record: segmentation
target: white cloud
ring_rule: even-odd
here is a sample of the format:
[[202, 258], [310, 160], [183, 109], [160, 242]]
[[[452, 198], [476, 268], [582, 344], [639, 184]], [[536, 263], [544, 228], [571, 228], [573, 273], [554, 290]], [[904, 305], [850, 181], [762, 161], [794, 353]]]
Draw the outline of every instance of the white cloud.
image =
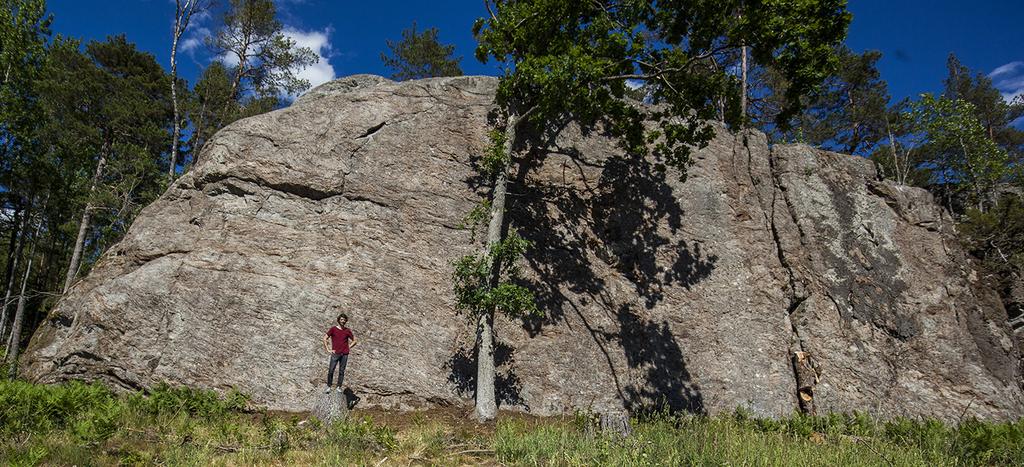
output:
[[239, 59], [237, 55], [230, 52], [226, 52], [214, 58], [214, 60], [221, 62], [228, 67], [236, 67], [239, 63]]
[[1003, 65], [998, 67], [989, 74], [989, 77], [994, 79], [998, 76], [1008, 74], [1012, 74], [1019, 70], [1024, 69], [1024, 61], [1015, 61]]
[[196, 49], [204, 43], [205, 39], [212, 34], [211, 30], [205, 27], [196, 27], [194, 28], [189, 28], [189, 32], [179, 45], [179, 50], [186, 53], [193, 54]]
[[286, 27], [283, 32], [285, 36], [295, 41], [296, 46], [310, 48], [317, 55], [318, 61], [312, 65], [295, 71], [297, 76], [310, 82], [312, 88], [336, 78], [335, 70], [326, 57], [331, 54], [332, 48], [329, 37], [331, 32], [330, 27], [320, 31], [303, 31], [290, 27]]
[[[312, 88], [336, 78], [334, 67], [329, 63], [327, 56], [331, 56], [332, 46], [329, 39], [331, 29], [304, 31], [290, 27], [285, 27], [282, 32], [286, 37], [294, 41], [296, 47], [305, 47], [311, 49], [319, 60], [308, 67], [292, 69], [296, 76], [309, 82]], [[238, 66], [239, 58], [235, 54], [228, 52], [212, 58], [230, 67]], [[299, 95], [287, 95], [281, 96], [287, 99], [294, 99]], [[206, 30], [206, 37], [211, 33]]]
[[1024, 95], [1024, 61], [1014, 61], [998, 67], [988, 75], [993, 81], [994, 86], [1000, 91], [1004, 99], [1008, 102], [1012, 101], [1017, 98]]

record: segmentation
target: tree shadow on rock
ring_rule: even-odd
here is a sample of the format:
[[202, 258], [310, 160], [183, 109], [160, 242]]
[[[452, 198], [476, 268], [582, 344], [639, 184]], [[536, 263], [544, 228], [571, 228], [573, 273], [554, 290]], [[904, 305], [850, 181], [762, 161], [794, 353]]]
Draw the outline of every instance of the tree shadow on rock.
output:
[[[494, 351], [496, 372], [495, 379], [495, 395], [497, 403], [501, 405], [521, 406], [528, 410], [529, 408], [521, 394], [522, 388], [522, 382], [514, 370], [514, 348], [504, 343], [496, 341]], [[448, 382], [454, 386], [456, 392], [460, 397], [475, 398], [478, 348], [473, 344], [456, 350], [445, 364], [445, 368], [449, 370]]]
[[624, 404], [632, 413], [668, 410], [673, 412], [684, 411], [694, 413], [704, 413], [704, 403], [699, 386], [695, 383], [686, 366], [685, 358], [667, 322], [663, 321], [659, 323], [644, 319], [631, 312], [627, 305], [621, 305], [616, 314], [620, 329], [618, 333], [606, 333], [604, 337], [609, 340], [618, 342], [623, 350], [629, 367], [641, 371], [642, 377], [640, 381], [627, 385], [624, 389]]
[[[718, 259], [717, 255], [707, 255], [698, 242], [688, 243], [684, 240], [675, 240], [671, 238], [682, 226], [684, 212], [666, 180], [666, 172], [659, 170], [646, 158], [634, 156], [612, 157], [606, 161], [603, 173], [598, 185], [598, 196], [592, 201], [591, 216], [594, 222], [593, 230], [600, 240], [601, 247], [595, 250], [600, 257], [630, 280], [649, 309], [664, 298], [664, 288], [678, 284], [688, 289], [710, 276]], [[667, 258], [671, 265], [666, 267], [658, 263]]]
[[[585, 166], [601, 169], [598, 180], [583, 180], [584, 188], [525, 182], [527, 172], [542, 169], [537, 165], [522, 165], [511, 190], [510, 221], [522, 236], [533, 244], [524, 258], [535, 275], [520, 284], [533, 291], [544, 316], [524, 318], [523, 328], [534, 338], [547, 325], [566, 322], [566, 313], [575, 314], [603, 353], [620, 397], [632, 412], [664, 407], [674, 411], [703, 412], [703, 400], [686, 367], [682, 350], [676, 342], [667, 322], [656, 323], [637, 318], [622, 301], [632, 301], [633, 297], [613, 297], [606, 279], [599, 274], [600, 269], [612, 268], [629, 282], [648, 310], [664, 299], [666, 287], [680, 286], [689, 290], [712, 275], [719, 256], [710, 253], [698, 242], [675, 238], [685, 219], [685, 214], [666, 179], [667, 174], [642, 156], [622, 155], [611, 156], [599, 164], [587, 161], [575, 150], [557, 149], [557, 153], [567, 156], [582, 176]], [[643, 370], [645, 383], [623, 385], [614, 365], [615, 346], [620, 347], [630, 368]], [[619, 332], [610, 332], [592, 324], [584, 310], [597, 308], [619, 323]]]
[[[601, 174], [599, 180], [585, 181], [586, 188], [580, 189], [524, 182], [526, 173], [539, 167], [523, 164], [514, 189], [509, 217], [522, 236], [534, 244], [525, 257], [537, 277], [522, 284], [532, 289], [544, 314], [543, 318], [528, 318], [523, 327], [534, 337], [544, 325], [561, 322], [565, 316], [562, 307], [566, 299], [561, 289], [580, 295], [596, 296], [606, 289], [606, 280], [595, 273], [594, 257], [617, 271], [631, 283], [649, 309], [664, 299], [665, 288], [675, 285], [690, 289], [711, 275], [719, 256], [707, 252], [700, 242], [673, 238], [684, 222], [685, 214], [666, 179], [666, 172], [658, 169], [646, 157], [620, 155], [608, 158], [600, 164]], [[577, 164], [590, 164], [579, 153], [572, 150], [557, 150]]]

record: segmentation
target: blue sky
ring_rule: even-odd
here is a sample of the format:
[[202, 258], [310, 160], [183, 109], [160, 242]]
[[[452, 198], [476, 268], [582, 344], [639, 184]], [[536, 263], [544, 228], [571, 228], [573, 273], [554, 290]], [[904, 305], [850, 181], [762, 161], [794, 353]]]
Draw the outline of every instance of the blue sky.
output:
[[[1007, 97], [1024, 92], [1024, 1], [1020, 0], [849, 0], [849, 10], [855, 15], [847, 43], [856, 51], [876, 49], [884, 53], [879, 67], [895, 99], [940, 90], [948, 54], [953, 51], [969, 68], [991, 75]], [[421, 29], [434, 26], [439, 28], [442, 42], [456, 44], [456, 55], [463, 55], [462, 67], [467, 74], [497, 74], [496, 66], [479, 64], [473, 57], [474, 42], [470, 30], [474, 20], [485, 13], [481, 0], [457, 0], [372, 2], [335, 0], [278, 0], [280, 17], [291, 35], [302, 44], [311, 47], [322, 56], [321, 64], [302, 73], [315, 84], [332, 78], [359, 73], [389, 74], [379, 59], [386, 40], [399, 38], [401, 31], [415, 20]], [[174, 13], [174, 0], [49, 0], [49, 8], [55, 14], [54, 32], [85, 39], [102, 39], [107, 35], [123, 33], [141, 49], [153, 53], [164, 66], [169, 67], [170, 32]], [[210, 16], [193, 24], [180, 60], [180, 74], [191, 82], [211, 59], [199, 37], [215, 26], [216, 17]]]

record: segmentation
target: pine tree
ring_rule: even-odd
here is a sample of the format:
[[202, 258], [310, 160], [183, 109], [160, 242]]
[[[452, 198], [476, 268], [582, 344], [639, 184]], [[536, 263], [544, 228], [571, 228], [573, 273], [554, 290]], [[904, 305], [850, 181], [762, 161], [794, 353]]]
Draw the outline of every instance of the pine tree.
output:
[[215, 35], [208, 40], [208, 44], [216, 55], [224, 58], [232, 69], [231, 90], [230, 95], [235, 101], [251, 95], [259, 97], [277, 97], [284, 94], [294, 95], [309, 88], [310, 83], [296, 75], [296, 71], [318, 62], [318, 57], [311, 49], [296, 46], [295, 41], [283, 34], [283, 25], [276, 17], [276, 9], [273, 0], [229, 0], [228, 8], [223, 17], [223, 23]]
[[399, 81], [403, 80], [451, 76], [461, 76], [463, 73], [459, 65], [461, 57], [453, 57], [455, 45], [442, 45], [437, 39], [438, 31], [436, 27], [425, 30], [422, 34], [416, 32], [417, 23], [413, 22], [412, 26], [402, 31], [402, 40], [397, 42], [387, 40], [387, 45], [390, 55], [382, 53], [381, 58], [385, 65], [394, 71], [390, 78]]

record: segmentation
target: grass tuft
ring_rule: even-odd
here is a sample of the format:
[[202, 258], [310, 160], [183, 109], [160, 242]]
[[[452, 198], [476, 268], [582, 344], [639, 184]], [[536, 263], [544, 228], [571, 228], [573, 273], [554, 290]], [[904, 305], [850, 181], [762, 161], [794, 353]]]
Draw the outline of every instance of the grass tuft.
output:
[[288, 414], [273, 415], [248, 409], [250, 399], [234, 391], [225, 394], [163, 385], [146, 392], [116, 395], [100, 385], [76, 382], [47, 386], [4, 380], [0, 384], [0, 457], [5, 465], [209, 465], [456, 465], [479, 464], [536, 465], [851, 465], [855, 466], [1024, 465], [1024, 421], [997, 423], [967, 420], [957, 426], [930, 419], [879, 420], [862, 413], [812, 417], [798, 414], [782, 419], [760, 419], [743, 410], [711, 417], [653, 412], [632, 420], [633, 433], [628, 439], [596, 432], [591, 415], [542, 419], [504, 412], [496, 425], [477, 425], [460, 414], [435, 416], [427, 412], [408, 414], [381, 413], [384, 422], [356, 412], [348, 420], [328, 426], [315, 420]]

